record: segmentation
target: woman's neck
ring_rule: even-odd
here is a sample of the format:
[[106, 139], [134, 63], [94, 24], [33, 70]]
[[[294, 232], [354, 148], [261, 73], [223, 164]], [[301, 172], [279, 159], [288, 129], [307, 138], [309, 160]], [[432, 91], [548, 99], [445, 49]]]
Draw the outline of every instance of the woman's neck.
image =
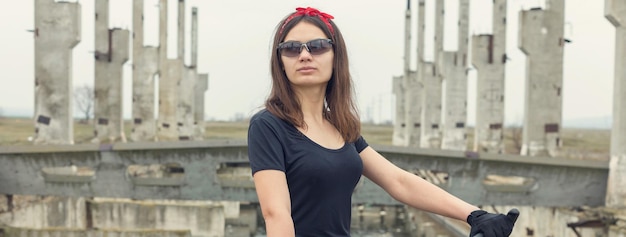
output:
[[300, 103], [301, 109], [305, 123], [309, 124], [314, 123], [321, 123], [325, 121], [323, 114], [325, 94], [325, 87], [320, 89], [310, 90], [301, 90], [297, 93]]

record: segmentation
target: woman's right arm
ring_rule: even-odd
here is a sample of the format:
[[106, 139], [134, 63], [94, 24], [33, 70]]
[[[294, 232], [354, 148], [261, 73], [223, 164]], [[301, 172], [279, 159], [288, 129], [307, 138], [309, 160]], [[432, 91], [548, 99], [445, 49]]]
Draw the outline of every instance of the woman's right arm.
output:
[[286, 179], [285, 173], [279, 170], [260, 170], [255, 173], [253, 177], [257, 194], [262, 212], [266, 225], [267, 236], [272, 237], [294, 237], [295, 235], [294, 224], [291, 215], [291, 208], [290, 197]]

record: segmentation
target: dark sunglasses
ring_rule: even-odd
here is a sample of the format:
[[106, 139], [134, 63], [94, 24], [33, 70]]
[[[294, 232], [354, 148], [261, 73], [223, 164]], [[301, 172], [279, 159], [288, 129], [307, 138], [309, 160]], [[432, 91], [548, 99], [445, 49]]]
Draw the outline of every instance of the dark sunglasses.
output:
[[296, 41], [291, 41], [283, 42], [278, 45], [278, 51], [282, 56], [289, 57], [296, 57], [300, 55], [303, 45], [311, 55], [320, 55], [329, 51], [333, 47], [333, 43], [331, 39], [315, 39], [305, 43], [303, 43]]

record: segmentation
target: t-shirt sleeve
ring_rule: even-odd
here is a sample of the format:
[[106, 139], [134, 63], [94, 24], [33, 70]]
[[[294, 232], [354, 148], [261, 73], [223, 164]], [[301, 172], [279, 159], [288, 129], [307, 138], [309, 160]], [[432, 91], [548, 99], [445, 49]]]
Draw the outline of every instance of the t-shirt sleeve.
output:
[[275, 129], [271, 125], [266, 119], [255, 119], [250, 122], [248, 133], [248, 155], [252, 172], [253, 174], [261, 170], [279, 170], [285, 172], [284, 151]]
[[368, 144], [362, 136], [361, 136], [354, 142], [357, 152], [359, 153], [369, 146]]

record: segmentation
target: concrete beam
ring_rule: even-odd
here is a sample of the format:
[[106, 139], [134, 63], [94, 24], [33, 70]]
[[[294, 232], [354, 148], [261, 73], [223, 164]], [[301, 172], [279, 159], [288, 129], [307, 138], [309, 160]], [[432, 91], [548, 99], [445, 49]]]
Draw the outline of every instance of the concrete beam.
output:
[[[12, 146], [0, 147], [0, 193], [5, 194], [100, 197], [111, 197], [143, 199], [220, 200], [257, 202], [256, 192], [251, 187], [252, 179], [248, 164], [247, 147], [244, 141], [225, 140], [221, 141], [158, 142], [116, 143], [111, 145], [39, 146], [28, 147]], [[604, 205], [608, 173], [608, 162], [575, 160], [561, 158], [531, 157], [512, 155], [501, 155], [430, 149], [372, 145], [375, 149], [392, 162], [407, 171], [427, 170], [447, 174], [447, 183], [440, 185], [444, 189], [469, 202], [477, 205], [600, 206]], [[362, 178], [354, 193], [354, 203], [399, 204], [367, 178]], [[494, 175], [502, 179], [520, 177], [530, 182], [517, 183], [492, 183]], [[67, 167], [76, 173], [47, 173], [43, 170], [56, 167]], [[139, 173], [135, 166], [157, 167], [159, 173]], [[243, 169], [238, 172], [231, 172], [231, 177], [222, 177], [223, 170]], [[77, 177], [86, 175], [90, 178], [69, 180], [71, 176]], [[241, 179], [239, 184], [233, 181]]]
[[154, 141], [156, 135], [155, 106], [155, 76], [158, 72], [159, 68], [159, 48], [155, 47], [148, 47], [144, 46], [144, 0], [134, 0], [133, 5], [133, 77], [132, 100], [132, 116], [133, 122], [130, 137], [131, 141]]
[[623, 66], [626, 62], [626, 2], [617, 0], [605, 0], [605, 12], [606, 18], [616, 27], [615, 50], [614, 77], [613, 108], [613, 124], [611, 134], [611, 153], [609, 179], [607, 190], [607, 206], [621, 208], [626, 208], [626, 190], [623, 188], [626, 187], [626, 68]]
[[564, 0], [553, 0], [548, 2], [547, 9], [533, 9], [521, 11], [519, 15], [520, 20], [519, 35], [519, 47], [526, 55], [526, 86], [522, 150], [521, 155], [540, 156], [555, 156], [561, 146], [560, 130], [562, 121], [562, 112], [563, 58], [565, 42], [564, 35]]
[[476, 151], [498, 153], [504, 153], [504, 146], [503, 139], [505, 106], [504, 101], [505, 79], [506, 47], [506, 32], [507, 26], [506, 22], [507, 4], [507, 0], [497, 0], [493, 2], [493, 33], [489, 35], [474, 35], [472, 39], [472, 63], [477, 72], [476, 122], [475, 127], [473, 150]]
[[35, 0], [35, 10], [34, 19], [35, 29], [34, 33], [35, 71], [35, 85], [34, 89], [35, 99], [34, 123], [35, 131], [34, 144], [74, 144], [73, 115], [72, 49], [81, 41], [81, 7], [80, 3], [58, 2], [51, 0]]

